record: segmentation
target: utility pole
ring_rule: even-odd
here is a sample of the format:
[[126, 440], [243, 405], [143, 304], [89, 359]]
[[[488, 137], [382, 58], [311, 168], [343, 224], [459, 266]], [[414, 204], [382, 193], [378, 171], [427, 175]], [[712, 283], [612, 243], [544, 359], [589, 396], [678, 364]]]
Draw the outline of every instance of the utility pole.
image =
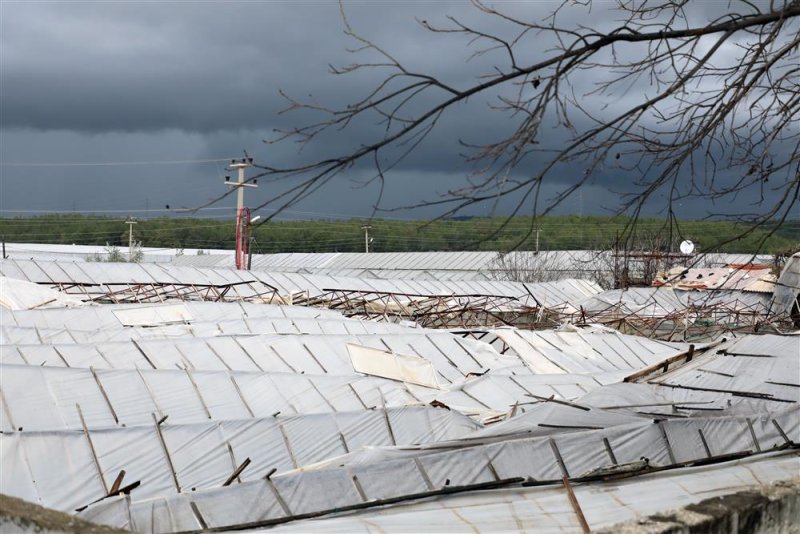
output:
[[369, 253], [369, 231], [372, 227], [370, 225], [366, 224], [361, 226], [361, 229], [363, 229], [365, 233], [365, 253]]
[[244, 187], [258, 187], [255, 183], [250, 184], [246, 183], [244, 177], [246, 168], [252, 166], [252, 158], [243, 158], [240, 160], [232, 160], [229, 169], [236, 169], [238, 172], [238, 178], [237, 182], [233, 182], [229, 181], [230, 176], [226, 176], [225, 184], [229, 186], [238, 188], [237, 193], [236, 224], [236, 265], [237, 269], [242, 269], [246, 268], [245, 261], [246, 254], [242, 244], [246, 242], [243, 238], [246, 228], [250, 220], [245, 220], [243, 211], [244, 209]]
[[540, 250], [539, 243], [539, 235], [541, 230], [542, 229], [537, 227], [535, 230], [535, 253], [538, 254]]
[[138, 223], [134, 218], [129, 216], [125, 222], [129, 225], [129, 262], [133, 256], [133, 225]]

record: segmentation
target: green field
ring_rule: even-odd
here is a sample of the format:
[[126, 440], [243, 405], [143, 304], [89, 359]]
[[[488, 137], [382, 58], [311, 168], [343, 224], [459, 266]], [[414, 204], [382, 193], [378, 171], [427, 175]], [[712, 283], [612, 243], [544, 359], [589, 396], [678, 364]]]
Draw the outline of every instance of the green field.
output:
[[[466, 220], [421, 221], [371, 220], [372, 252], [410, 251], [507, 250], [512, 248], [531, 250], [535, 249], [535, 237], [530, 218], [517, 218], [507, 222], [499, 218], [474, 218]], [[679, 221], [679, 231], [668, 234], [661, 220], [639, 220], [635, 228], [634, 248], [674, 250], [682, 239], [691, 239], [703, 251], [744, 252], [781, 252], [800, 247], [800, 220], [788, 221], [778, 228], [764, 227], [754, 229], [743, 224], [724, 221]], [[296, 252], [359, 252], [364, 250], [363, 219], [344, 220], [272, 221], [255, 228], [253, 250], [257, 253]], [[128, 246], [128, 227], [122, 218], [70, 215], [48, 215], [38, 217], [0, 219], [0, 235], [6, 242], [23, 242]], [[234, 248], [234, 224], [233, 220], [157, 218], [139, 221], [134, 227], [135, 240], [145, 247], [196, 248]], [[624, 234], [627, 220], [619, 218], [588, 216], [553, 216], [538, 221], [540, 250], [597, 249], [613, 248], [619, 236]]]

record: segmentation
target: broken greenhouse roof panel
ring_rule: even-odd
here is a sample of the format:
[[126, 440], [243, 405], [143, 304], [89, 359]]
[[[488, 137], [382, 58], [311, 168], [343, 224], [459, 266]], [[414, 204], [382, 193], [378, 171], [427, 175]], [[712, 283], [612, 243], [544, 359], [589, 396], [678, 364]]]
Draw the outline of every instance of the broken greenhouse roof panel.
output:
[[745, 265], [730, 265], [714, 268], [691, 268], [675, 267], [668, 272], [660, 274], [652, 284], [657, 287], [666, 286], [681, 289], [715, 290], [722, 289], [750, 292], [770, 293], [774, 290], [777, 277], [771, 273], [768, 265], [761, 266]]
[[4, 315], [13, 310], [23, 310], [53, 308], [78, 307], [84, 305], [81, 300], [58, 291], [22, 280], [0, 276], [0, 309]]

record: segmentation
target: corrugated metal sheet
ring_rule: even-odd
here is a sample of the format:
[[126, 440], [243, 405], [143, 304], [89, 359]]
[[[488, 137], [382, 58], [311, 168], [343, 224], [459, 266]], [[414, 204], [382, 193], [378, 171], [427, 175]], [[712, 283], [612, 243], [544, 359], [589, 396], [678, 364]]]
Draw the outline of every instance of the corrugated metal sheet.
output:
[[653, 282], [653, 286], [667, 286], [679, 289], [692, 290], [690, 289], [712, 290], [725, 289], [768, 293], [772, 293], [777, 277], [770, 272], [768, 267], [755, 269], [744, 267], [725, 266], [716, 268], [698, 268], [686, 269], [678, 267], [660, 275]]

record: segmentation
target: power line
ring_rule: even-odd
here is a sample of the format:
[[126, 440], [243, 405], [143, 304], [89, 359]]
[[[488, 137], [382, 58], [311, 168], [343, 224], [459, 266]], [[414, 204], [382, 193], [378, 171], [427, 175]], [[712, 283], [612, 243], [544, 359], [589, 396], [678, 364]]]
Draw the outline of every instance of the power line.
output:
[[189, 164], [213, 163], [229, 161], [233, 158], [216, 158], [214, 159], [174, 160], [148, 161], [103, 162], [0, 162], [0, 166], [7, 166], [11, 167], [22, 166], [51, 167], [69, 167], [80, 166], [84, 167], [99, 166], [125, 166], [148, 165], [166, 165]]

